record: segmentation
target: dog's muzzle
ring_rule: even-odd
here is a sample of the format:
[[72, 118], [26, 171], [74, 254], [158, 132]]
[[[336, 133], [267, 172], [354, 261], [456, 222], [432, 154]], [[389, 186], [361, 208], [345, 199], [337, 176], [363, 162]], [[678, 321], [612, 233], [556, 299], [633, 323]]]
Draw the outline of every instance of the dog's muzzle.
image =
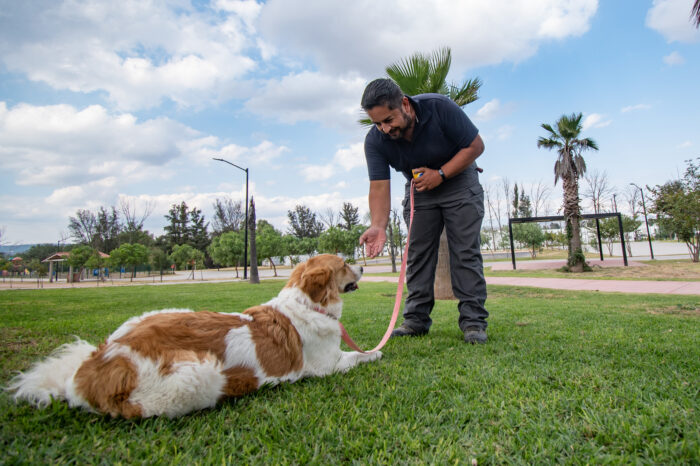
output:
[[344, 292], [349, 292], [357, 290], [359, 288], [356, 282], [351, 282], [346, 285], [344, 289]]

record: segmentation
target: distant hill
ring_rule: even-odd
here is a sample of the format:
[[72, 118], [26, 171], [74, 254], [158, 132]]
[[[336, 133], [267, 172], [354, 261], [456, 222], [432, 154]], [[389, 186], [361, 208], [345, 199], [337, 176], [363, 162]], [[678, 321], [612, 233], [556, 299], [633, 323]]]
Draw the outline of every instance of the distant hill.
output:
[[7, 257], [11, 257], [19, 255], [31, 248], [35, 244], [20, 244], [16, 245], [10, 245], [0, 246], [0, 253], [2, 253]]

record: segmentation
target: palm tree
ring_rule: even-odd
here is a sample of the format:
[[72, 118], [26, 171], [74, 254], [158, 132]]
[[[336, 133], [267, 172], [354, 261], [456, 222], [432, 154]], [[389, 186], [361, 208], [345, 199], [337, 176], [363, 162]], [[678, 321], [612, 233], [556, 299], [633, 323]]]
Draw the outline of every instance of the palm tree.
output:
[[586, 172], [586, 164], [580, 153], [588, 149], [598, 150], [597, 142], [589, 138], [581, 139], [580, 134], [582, 130], [582, 113], [569, 115], [564, 115], [556, 122], [557, 130], [547, 123], [540, 126], [550, 133], [545, 137], [540, 137], [537, 142], [537, 146], [557, 150], [558, 156], [554, 166], [555, 186], [560, 177], [562, 179], [564, 195], [564, 213], [567, 229], [567, 235], [569, 243], [568, 260], [568, 267], [571, 272], [582, 272], [586, 266], [585, 257], [582, 250], [580, 224], [580, 202], [578, 188], [578, 179]]
[[700, 26], [700, 0], [696, 0], [692, 8], [691, 13], [691, 19], [695, 24], [696, 28]]
[[[426, 93], [439, 93], [447, 96], [461, 107], [478, 100], [478, 91], [482, 84], [478, 78], [471, 79], [458, 86], [447, 82], [447, 75], [451, 66], [451, 48], [443, 47], [429, 55], [418, 53], [392, 64], [385, 69], [388, 76], [397, 83], [403, 92], [408, 95], [414, 95]], [[451, 283], [448, 248], [446, 234], [443, 229], [439, 248], [435, 282], [435, 299], [454, 299]], [[372, 125], [371, 119], [361, 120], [364, 125]]]

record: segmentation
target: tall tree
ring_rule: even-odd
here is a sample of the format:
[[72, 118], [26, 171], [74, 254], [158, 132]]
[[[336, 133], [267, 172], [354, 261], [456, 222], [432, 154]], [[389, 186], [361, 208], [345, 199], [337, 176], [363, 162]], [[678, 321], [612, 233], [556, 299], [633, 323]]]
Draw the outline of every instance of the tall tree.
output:
[[212, 227], [215, 235], [219, 235], [226, 232], [233, 232], [241, 230], [242, 224], [244, 220], [244, 214], [241, 201], [234, 202], [232, 198], [228, 196], [222, 199], [217, 198], [213, 204], [214, 214], [212, 221]]
[[208, 225], [200, 209], [193, 207], [189, 213], [189, 222], [188, 229], [189, 243], [197, 250], [204, 252], [209, 245], [210, 241], [207, 229]]
[[123, 199], [120, 202], [120, 210], [123, 220], [122, 231], [122, 235], [124, 242], [131, 243], [139, 243], [144, 244], [153, 242], [151, 235], [143, 229], [145, 222], [151, 214], [154, 208], [154, 202], [146, 202], [141, 213], [137, 208], [134, 202]]
[[189, 236], [190, 231], [189, 226], [189, 209], [185, 201], [183, 201], [179, 204], [173, 204], [165, 217], [168, 222], [164, 228], [167, 247], [168, 251], [172, 251], [174, 246], [188, 243], [190, 239]]
[[149, 250], [144, 245], [136, 243], [136, 244], [125, 243], [118, 248], [112, 251], [110, 255], [110, 262], [117, 266], [131, 266], [132, 270], [130, 278], [131, 282], [136, 275], [136, 266], [147, 264], [149, 260]]
[[249, 280], [251, 284], [259, 284], [260, 282], [258, 270], [256, 238], [256, 216], [254, 198], [251, 196], [250, 202], [248, 223], [246, 228], [249, 228], [250, 254], [250, 276]]
[[[388, 66], [385, 70], [388, 76], [396, 82], [404, 93], [408, 95], [413, 95], [425, 93], [439, 93], [447, 96], [462, 107], [478, 99], [478, 91], [482, 84], [478, 78], [471, 79], [461, 84], [447, 83], [447, 76], [451, 67], [451, 50], [448, 46], [429, 54], [417, 53]], [[443, 229], [440, 241], [435, 283], [435, 299], [454, 299], [451, 284], [448, 248], [446, 235]], [[361, 122], [372, 125], [371, 120], [367, 119]]]
[[561, 177], [563, 186], [563, 207], [569, 245], [567, 266], [571, 272], [582, 272], [587, 265], [585, 261], [581, 240], [579, 185], [578, 179], [586, 173], [585, 161], [581, 154], [584, 151], [589, 149], [598, 150], [597, 142], [589, 138], [581, 138], [582, 124], [581, 125], [582, 113], [568, 115], [564, 115], [556, 122], [556, 129], [547, 123], [540, 126], [548, 132], [548, 136], [538, 138], [537, 146], [557, 151], [558, 156], [554, 166], [555, 186]]
[[349, 231], [356, 225], [360, 224], [359, 216], [358, 212], [359, 208], [348, 202], [344, 202], [340, 213], [340, 217], [342, 221], [341, 226], [345, 229]]
[[583, 195], [591, 201], [594, 213], [601, 213], [603, 210], [603, 204], [606, 197], [612, 195], [612, 189], [609, 185], [606, 172], [604, 171], [593, 170], [590, 172], [585, 174], [583, 177], [586, 184], [586, 188]]
[[331, 207], [327, 207], [324, 212], [319, 212], [318, 216], [321, 223], [325, 225], [325, 228], [329, 228], [338, 226], [340, 219], [340, 214]]
[[274, 276], [277, 277], [275, 258], [281, 258], [285, 256], [286, 252], [284, 248], [284, 243], [282, 239], [282, 234], [267, 221], [262, 219], [257, 222], [256, 244], [260, 257], [268, 259], [273, 268]]
[[239, 278], [238, 270], [238, 266], [243, 263], [244, 257], [244, 241], [243, 232], [240, 231], [236, 232], [230, 231], [215, 237], [208, 248], [208, 252], [210, 256], [217, 265], [227, 267], [231, 266], [235, 267], [236, 277]]
[[531, 187], [531, 193], [530, 197], [532, 201], [532, 213], [535, 217], [539, 216], [544, 213], [546, 215], [548, 208], [548, 202], [550, 189], [540, 180], [537, 184]]
[[79, 209], [76, 213], [75, 217], [69, 217], [69, 224], [68, 228], [71, 238], [78, 243], [85, 245], [92, 245], [96, 231], [97, 219], [94, 213], [85, 209]]
[[290, 223], [289, 232], [290, 233], [299, 238], [317, 238], [323, 230], [323, 225], [316, 218], [316, 214], [312, 212], [309, 208], [303, 205], [296, 205], [294, 210], [288, 212], [288, 218]]
[[180, 204], [173, 204], [169, 212], [165, 217], [168, 223], [164, 228], [165, 232], [164, 242], [167, 247], [168, 251], [172, 251], [174, 246], [188, 244], [194, 248], [201, 251], [205, 251], [210, 242], [207, 231], [208, 224], [205, 219], [200, 210], [194, 207], [191, 210], [183, 200]]
[[100, 207], [100, 209], [96, 216], [96, 223], [92, 246], [99, 251], [107, 253], [118, 246], [118, 239], [123, 227], [120, 222], [119, 215], [115, 207], [113, 205], [109, 213], [104, 207]]
[[657, 220], [661, 226], [675, 233], [679, 239], [685, 242], [688, 248], [692, 262], [700, 262], [700, 156], [695, 164], [692, 160], [687, 160], [688, 165], [682, 179], [670, 181], [663, 185], [650, 189], [653, 195], [651, 211], [657, 214]]

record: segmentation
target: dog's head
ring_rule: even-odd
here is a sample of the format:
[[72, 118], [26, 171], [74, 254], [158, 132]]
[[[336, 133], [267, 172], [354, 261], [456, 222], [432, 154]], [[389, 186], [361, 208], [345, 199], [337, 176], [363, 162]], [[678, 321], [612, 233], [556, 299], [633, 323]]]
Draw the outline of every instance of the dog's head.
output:
[[314, 257], [299, 265], [294, 269], [286, 286], [298, 288], [314, 302], [324, 306], [340, 301], [339, 294], [359, 289], [357, 283], [360, 279], [362, 274], [362, 267], [348, 265], [338, 256], [327, 254], [323, 254]]

